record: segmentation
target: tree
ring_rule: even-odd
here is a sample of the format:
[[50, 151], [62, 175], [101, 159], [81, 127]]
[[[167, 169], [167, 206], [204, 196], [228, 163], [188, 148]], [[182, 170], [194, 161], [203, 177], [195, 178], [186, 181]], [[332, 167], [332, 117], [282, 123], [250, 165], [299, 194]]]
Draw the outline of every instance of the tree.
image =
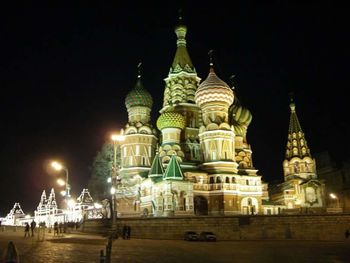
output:
[[[89, 191], [91, 195], [94, 200], [99, 201], [110, 197], [110, 187], [112, 186], [108, 182], [108, 178], [110, 178], [112, 174], [112, 169], [114, 157], [114, 152], [113, 143], [109, 142], [105, 142], [100, 150], [95, 157], [92, 165], [91, 174], [89, 182]], [[117, 151], [117, 165], [119, 165], [120, 159], [120, 150], [118, 146]]]

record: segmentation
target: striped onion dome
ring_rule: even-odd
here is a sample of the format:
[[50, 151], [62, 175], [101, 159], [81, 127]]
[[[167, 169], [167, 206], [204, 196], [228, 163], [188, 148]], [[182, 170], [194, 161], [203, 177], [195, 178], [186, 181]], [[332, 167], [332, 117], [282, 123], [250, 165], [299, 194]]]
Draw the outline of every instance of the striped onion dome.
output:
[[247, 129], [252, 120], [252, 115], [250, 111], [246, 108], [238, 104], [236, 104], [232, 106], [231, 111], [233, 122], [234, 127], [236, 135], [242, 136], [245, 137]]
[[142, 106], [150, 108], [152, 108], [153, 102], [152, 96], [150, 94], [143, 86], [140, 75], [139, 74], [137, 82], [135, 86], [127, 95], [125, 101], [126, 108], [128, 109], [132, 107], [138, 106]]
[[204, 104], [208, 102], [222, 102], [227, 103], [229, 107], [233, 103], [234, 97], [233, 90], [222, 80], [217, 76], [212, 66], [209, 73], [207, 77], [199, 86], [196, 92], [195, 96], [195, 100], [198, 106], [200, 107]]
[[165, 113], [161, 114], [157, 121], [157, 126], [159, 130], [163, 130], [165, 128], [175, 128], [184, 129], [185, 125], [185, 119], [183, 115], [177, 112], [163, 112]]
[[246, 108], [240, 105], [234, 105], [232, 108], [232, 114], [234, 121], [235, 121], [240, 124], [245, 126], [249, 126], [249, 123], [250, 125], [252, 119], [252, 115], [250, 111]]

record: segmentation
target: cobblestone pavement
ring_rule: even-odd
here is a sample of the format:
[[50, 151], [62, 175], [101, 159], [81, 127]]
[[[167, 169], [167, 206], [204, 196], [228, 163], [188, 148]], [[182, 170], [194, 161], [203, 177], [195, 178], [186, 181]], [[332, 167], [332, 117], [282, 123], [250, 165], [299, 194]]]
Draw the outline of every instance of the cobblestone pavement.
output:
[[[193, 262], [210, 263], [216, 262], [220, 263], [233, 262], [244, 263], [285, 262], [312, 263], [316, 262], [325, 263], [350, 263], [350, 241], [329, 242], [323, 241], [231, 241], [205, 242], [191, 242], [179, 240], [150, 240], [132, 239], [128, 240], [118, 239], [113, 242], [112, 255], [112, 262], [119, 263], [129, 262], [136, 263], [156, 263], [160, 262], [165, 263]], [[0, 232], [0, 252], [4, 251], [9, 241], [14, 242], [20, 254], [20, 263], [76, 263], [84, 262], [99, 263], [99, 256], [100, 250], [105, 250], [107, 239], [100, 236], [77, 233], [66, 234], [62, 237], [54, 237], [52, 233], [46, 233], [44, 238], [37, 235], [32, 238], [24, 238], [24, 233], [20, 231], [12, 232]]]

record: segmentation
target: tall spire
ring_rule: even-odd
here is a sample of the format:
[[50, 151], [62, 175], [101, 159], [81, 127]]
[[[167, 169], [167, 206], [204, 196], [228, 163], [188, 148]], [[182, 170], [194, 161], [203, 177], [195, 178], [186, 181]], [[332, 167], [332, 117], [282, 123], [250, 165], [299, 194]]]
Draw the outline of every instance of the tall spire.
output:
[[186, 38], [187, 28], [183, 21], [183, 16], [182, 11], [180, 8], [179, 13], [178, 23], [175, 28], [175, 32], [177, 36], [177, 48], [170, 72], [171, 73], [178, 73], [184, 71], [190, 73], [195, 73], [195, 70], [187, 50], [186, 44]]
[[293, 96], [291, 96], [290, 99], [290, 110], [291, 110], [289, 126], [288, 139], [286, 153], [286, 159], [290, 160], [290, 159], [294, 157], [298, 157], [302, 159], [303, 157], [307, 156], [311, 157], [310, 150], [308, 147], [307, 142], [305, 138], [305, 134], [303, 132], [298, 118], [296, 112], [296, 107], [295, 105]]
[[291, 94], [290, 97], [290, 108], [291, 112], [289, 128], [289, 133], [291, 133], [296, 132], [294, 133], [302, 132], [302, 129], [300, 124], [296, 113], [294, 99], [293, 94]]

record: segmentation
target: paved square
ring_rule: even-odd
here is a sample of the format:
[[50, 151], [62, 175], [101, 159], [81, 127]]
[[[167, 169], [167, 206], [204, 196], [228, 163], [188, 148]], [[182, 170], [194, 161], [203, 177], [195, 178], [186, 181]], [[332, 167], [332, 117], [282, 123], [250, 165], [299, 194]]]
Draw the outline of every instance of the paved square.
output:
[[[350, 262], [350, 241], [340, 241], [336, 242], [320, 241], [231, 241], [205, 242], [194, 242], [179, 240], [150, 240], [136, 239], [124, 240], [119, 238], [113, 242], [112, 255], [112, 262], [155, 263], [159, 262], [166, 263], [193, 262], [210, 263], [215, 262], [226, 263], [233, 262], [246, 263], [257, 262], [261, 263], [268, 262], [282, 262], [286, 263], [293, 262], [303, 263], [318, 262], [346, 263]], [[100, 262], [100, 250], [104, 250], [108, 240], [102, 236], [74, 232], [70, 234], [66, 234], [62, 237], [54, 237], [52, 233], [45, 233], [44, 241], [36, 235], [35, 237], [24, 238], [24, 231], [20, 228], [16, 231], [0, 232], [0, 248], [2, 253], [10, 240], [14, 242], [20, 254], [20, 263], [65, 263]]]

